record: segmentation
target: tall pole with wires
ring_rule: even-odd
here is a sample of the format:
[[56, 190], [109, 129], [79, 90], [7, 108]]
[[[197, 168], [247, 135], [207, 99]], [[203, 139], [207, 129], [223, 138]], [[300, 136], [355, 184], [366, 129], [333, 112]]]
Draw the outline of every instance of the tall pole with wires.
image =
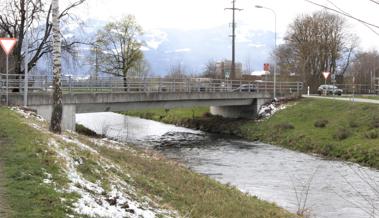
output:
[[232, 0], [232, 8], [225, 8], [225, 10], [232, 10], [232, 35], [229, 37], [232, 37], [232, 58], [231, 73], [230, 77], [233, 79], [235, 79], [236, 76], [235, 71], [235, 40], [236, 36], [235, 31], [236, 27], [235, 16], [235, 11], [240, 11], [243, 9], [236, 8], [235, 5], [236, 0]]

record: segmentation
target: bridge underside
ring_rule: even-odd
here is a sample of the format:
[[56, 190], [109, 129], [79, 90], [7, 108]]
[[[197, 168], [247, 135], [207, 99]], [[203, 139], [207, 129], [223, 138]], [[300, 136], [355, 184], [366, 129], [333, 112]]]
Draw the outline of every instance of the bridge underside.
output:
[[[220, 115], [224, 117], [235, 118], [254, 118], [259, 108], [265, 100], [270, 99], [270, 95], [259, 94], [255, 93], [235, 93], [178, 93], [150, 94], [141, 93], [129, 94], [103, 94], [99, 93], [95, 94], [71, 94], [63, 96], [63, 129], [75, 130], [75, 113], [110, 112], [120, 112], [138, 109], [161, 108], [181, 108], [198, 106], [211, 107], [211, 113], [215, 115]], [[28, 100], [30, 107], [35, 109], [41, 116], [50, 122], [52, 108], [51, 95], [30, 95]], [[22, 105], [22, 96], [13, 96], [11, 105]]]

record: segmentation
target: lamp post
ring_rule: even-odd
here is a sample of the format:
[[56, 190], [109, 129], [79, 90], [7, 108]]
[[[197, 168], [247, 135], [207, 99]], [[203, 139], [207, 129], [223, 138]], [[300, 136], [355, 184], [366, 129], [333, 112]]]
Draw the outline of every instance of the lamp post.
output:
[[[277, 47], [277, 15], [275, 11], [273, 9], [259, 5], [255, 5], [255, 8], [261, 9], [265, 9], [270, 11], [274, 14], [275, 22], [275, 51]], [[276, 74], [277, 64], [276, 58], [275, 56], [274, 63], [274, 88], [273, 97], [276, 98], [276, 76], [277, 72]]]

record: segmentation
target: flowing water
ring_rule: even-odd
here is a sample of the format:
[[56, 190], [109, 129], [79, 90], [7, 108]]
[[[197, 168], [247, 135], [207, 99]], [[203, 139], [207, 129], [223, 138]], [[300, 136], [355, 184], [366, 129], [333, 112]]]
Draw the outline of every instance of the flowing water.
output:
[[196, 172], [205, 174], [223, 183], [228, 183], [237, 187], [242, 191], [256, 196], [261, 199], [275, 203], [295, 213], [300, 208], [305, 208], [311, 213], [312, 217], [329, 218], [339, 217], [350, 218], [379, 217], [379, 171], [340, 161], [332, 161], [266, 144], [246, 141], [238, 139], [211, 134], [148, 120], [111, 113], [96, 113], [92, 114], [76, 114], [77, 122], [97, 132], [117, 140], [134, 143], [140, 146], [158, 150], [170, 158], [178, 160], [184, 163]]

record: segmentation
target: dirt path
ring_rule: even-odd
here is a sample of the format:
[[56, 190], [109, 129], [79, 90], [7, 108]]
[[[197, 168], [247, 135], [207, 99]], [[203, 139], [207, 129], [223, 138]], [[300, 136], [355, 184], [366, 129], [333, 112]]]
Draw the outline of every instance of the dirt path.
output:
[[[10, 212], [8, 205], [5, 200], [5, 192], [4, 185], [5, 183], [4, 178], [3, 165], [3, 161], [0, 157], [0, 216], [1, 218], [5, 218], [9, 217], [9, 210]], [[2, 144], [0, 138], [0, 145]]]

